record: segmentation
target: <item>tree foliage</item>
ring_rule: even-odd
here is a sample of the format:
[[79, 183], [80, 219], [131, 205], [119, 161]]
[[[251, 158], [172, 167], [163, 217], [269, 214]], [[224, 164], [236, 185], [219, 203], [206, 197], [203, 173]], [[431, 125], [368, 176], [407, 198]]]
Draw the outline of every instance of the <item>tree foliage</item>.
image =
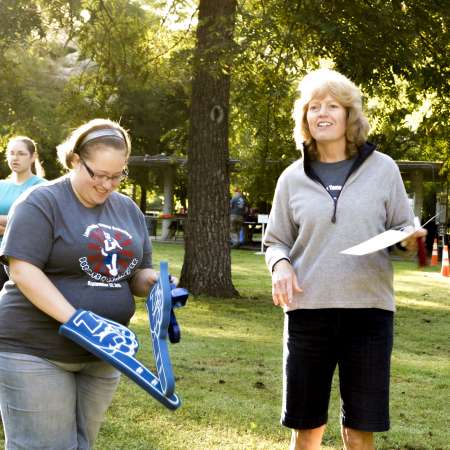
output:
[[[59, 170], [54, 163], [54, 145], [60, 138], [58, 126], [59, 120], [57, 111], [59, 102], [61, 98], [62, 86], [59, 82], [49, 54], [51, 49], [44, 41], [47, 29], [37, 4], [27, 1], [5, 1], [0, 3], [0, 116], [1, 141], [4, 145], [11, 134], [27, 134], [39, 143], [39, 151], [50, 176], [56, 176]], [[5, 177], [8, 172], [5, 163], [0, 168], [1, 175]]]
[[[450, 167], [448, 120], [450, 109], [450, 20], [448, 0], [334, 0], [323, 2], [312, 0], [244, 0], [236, 4], [234, 39], [220, 48], [223, 27], [211, 31], [210, 41], [215, 43], [196, 60], [194, 26], [199, 0], [1, 0], [0, 7], [0, 139], [3, 143], [13, 133], [27, 134], [37, 140], [50, 179], [62, 172], [55, 160], [55, 147], [70, 129], [91, 118], [101, 116], [121, 121], [131, 132], [134, 153], [188, 155], [195, 143], [188, 139], [188, 119], [191, 106], [204, 95], [205, 84], [192, 92], [191, 85], [200, 63], [208, 63], [210, 70], [230, 78], [229, 128], [223, 135], [228, 135], [230, 156], [240, 161], [231, 179], [263, 213], [268, 211], [277, 177], [288, 164], [300, 156], [292, 138], [293, 123], [291, 113], [298, 80], [308, 71], [323, 65], [335, 67], [361, 86], [372, 129], [370, 138], [385, 152], [398, 159], [441, 160], [448, 174]], [[215, 228], [206, 227], [223, 242], [228, 207], [222, 196], [218, 204], [205, 187], [205, 209], [218, 209]], [[141, 187], [140, 192], [161, 190], [161, 174], [133, 167], [132, 178]], [[176, 191], [185, 196], [184, 178], [179, 176]], [[1, 162], [0, 177], [7, 174], [6, 164]], [[205, 245], [199, 235], [193, 249]], [[196, 162], [195, 155], [190, 153], [190, 171]], [[223, 182], [228, 183], [228, 169], [223, 169]], [[209, 146], [223, 147], [212, 141]], [[224, 2], [213, 2], [217, 8]]]
[[[108, 117], [120, 121], [133, 135], [133, 154], [185, 153], [186, 144], [189, 88], [187, 83], [190, 48], [180, 37], [178, 33], [170, 31], [161, 26], [162, 18], [151, 9], [143, 7], [144, 2], [122, 0], [88, 1], [40, 1], [36, 2], [33, 11], [39, 11], [37, 25], [31, 22], [28, 43], [35, 31], [31, 26], [39, 26], [40, 38], [34, 43], [33, 50], [24, 48], [18, 58], [17, 71], [24, 75], [19, 78], [9, 69], [10, 76], [15, 81], [11, 84], [5, 78], [4, 87], [16, 96], [3, 108], [6, 126], [5, 135], [20, 130], [29, 134], [37, 130], [33, 137], [45, 148], [49, 142], [49, 148], [54, 153], [54, 147], [72, 128], [94, 117]], [[133, 168], [131, 175], [143, 188], [153, 184], [157, 189], [160, 182], [160, 173], [153, 173], [150, 177], [146, 170]], [[8, 112], [17, 116], [17, 106], [23, 103], [18, 97], [24, 97], [28, 113], [19, 115], [17, 119], [6, 117]], [[33, 52], [38, 59], [31, 72], [23, 70], [24, 61], [33, 57]], [[22, 36], [22, 41], [12, 38], [7, 42], [10, 52], [24, 41]], [[61, 169], [54, 164], [54, 155], [47, 163], [53, 176]], [[48, 129], [45, 118], [53, 125], [52, 130]], [[41, 97], [33, 95], [31, 91], [39, 92]], [[14, 104], [14, 111], [10, 111], [9, 104]], [[29, 85], [30, 89], [23, 89], [24, 83]], [[189, 42], [189, 37], [183, 36], [185, 42]], [[46, 74], [43, 66], [49, 67]]]
[[235, 67], [233, 94], [234, 113], [232, 138], [234, 155], [243, 161], [242, 169], [234, 180], [248, 189], [253, 202], [263, 206], [274, 186], [277, 176], [287, 164], [298, 156], [294, 148], [291, 133], [293, 125], [290, 115], [295, 95], [295, 83], [308, 71], [324, 64], [333, 66], [360, 85], [365, 93], [367, 110], [372, 124], [372, 139], [380, 145], [381, 150], [398, 159], [437, 159], [449, 163], [448, 124], [449, 96], [449, 25], [448, 2], [415, 0], [405, 1], [354, 1], [336, 0], [328, 2], [281, 0], [269, 0], [262, 2], [249, 0], [242, 5], [238, 15], [237, 34], [241, 52]]
[[[289, 162], [298, 157], [291, 135], [292, 125], [291, 112], [296, 82], [304, 73], [326, 61], [360, 84], [365, 93], [372, 126], [372, 139], [378, 142], [383, 150], [397, 158], [434, 159], [449, 161], [449, 152], [447, 135], [449, 107], [449, 24], [448, 3], [437, 0], [366, 0], [318, 2], [311, 0], [247, 0], [239, 3], [237, 11], [231, 101], [230, 141], [231, 155], [241, 160], [240, 171], [233, 176], [233, 182], [241, 184], [253, 203], [264, 205], [270, 200], [276, 177]], [[187, 120], [190, 97], [190, 82], [194, 41], [192, 26], [187, 31], [170, 26], [177, 15], [182, 22], [193, 13], [196, 2], [191, 0], [152, 1], [134, 0], [3, 0], [0, 4], [0, 113], [3, 138], [15, 131], [36, 133], [46, 157], [68, 129], [92, 117], [101, 115], [119, 119], [132, 131], [135, 153], [185, 153], [187, 146]], [[56, 174], [59, 169], [49, 156], [45, 161], [51, 173]], [[135, 173], [142, 183], [149, 182], [145, 174]]]

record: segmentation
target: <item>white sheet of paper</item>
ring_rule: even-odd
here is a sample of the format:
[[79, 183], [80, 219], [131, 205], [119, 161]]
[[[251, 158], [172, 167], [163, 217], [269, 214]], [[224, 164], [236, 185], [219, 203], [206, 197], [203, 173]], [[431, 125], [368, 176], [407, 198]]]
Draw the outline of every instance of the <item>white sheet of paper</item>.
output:
[[353, 255], [364, 255], [369, 254], [388, 247], [397, 243], [407, 238], [412, 235], [415, 231], [415, 227], [407, 227], [402, 230], [388, 230], [365, 241], [359, 244], [342, 251], [340, 253], [344, 254]]

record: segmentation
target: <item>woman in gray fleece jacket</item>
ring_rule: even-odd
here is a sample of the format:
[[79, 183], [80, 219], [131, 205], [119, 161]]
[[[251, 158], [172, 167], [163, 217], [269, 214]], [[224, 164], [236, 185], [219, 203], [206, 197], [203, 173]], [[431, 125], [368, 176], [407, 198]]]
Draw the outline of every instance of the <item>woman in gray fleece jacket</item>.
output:
[[[332, 378], [337, 365], [339, 369], [341, 404], [342, 437], [346, 450], [374, 450], [373, 432], [389, 430], [389, 376], [392, 345], [394, 304], [392, 280], [393, 274], [388, 249], [362, 256], [343, 255], [339, 252], [389, 229], [413, 225], [413, 216], [399, 171], [394, 161], [366, 141], [369, 125], [362, 111], [361, 93], [354, 83], [335, 71], [323, 69], [309, 73], [300, 84], [301, 95], [294, 107], [294, 136], [298, 145], [303, 148], [303, 157], [288, 167], [278, 180], [264, 241], [267, 247], [266, 261], [272, 276], [273, 302], [285, 310], [283, 402], [282, 424], [292, 429], [291, 449], [319, 449], [325, 428]], [[409, 250], [414, 250], [416, 238], [427, 233], [423, 229], [401, 244]]]

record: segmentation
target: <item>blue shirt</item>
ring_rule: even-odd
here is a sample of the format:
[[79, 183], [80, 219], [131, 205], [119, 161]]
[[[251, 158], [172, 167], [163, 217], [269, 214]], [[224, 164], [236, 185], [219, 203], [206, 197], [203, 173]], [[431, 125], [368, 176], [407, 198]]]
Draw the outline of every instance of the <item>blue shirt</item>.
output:
[[[23, 184], [18, 184], [10, 180], [0, 180], [0, 215], [8, 215], [9, 211], [11, 207], [14, 202], [21, 194], [32, 186], [45, 182], [46, 180], [35, 175], [26, 180]], [[0, 243], [2, 238], [0, 234]]]
[[7, 180], [0, 180], [0, 215], [7, 215], [14, 201], [25, 191], [30, 187], [41, 183], [46, 180], [42, 178], [35, 175], [27, 180], [21, 184], [14, 183], [13, 181]]

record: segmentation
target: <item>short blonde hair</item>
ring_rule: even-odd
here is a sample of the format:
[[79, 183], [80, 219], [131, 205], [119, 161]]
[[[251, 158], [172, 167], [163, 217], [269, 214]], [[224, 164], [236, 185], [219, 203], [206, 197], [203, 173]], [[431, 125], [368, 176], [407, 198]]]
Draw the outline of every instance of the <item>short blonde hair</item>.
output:
[[310, 101], [314, 98], [322, 98], [329, 94], [345, 107], [347, 111], [346, 142], [347, 141], [346, 151], [348, 157], [354, 156], [357, 152], [359, 147], [366, 142], [369, 129], [369, 123], [362, 110], [362, 95], [360, 90], [355, 84], [342, 74], [336, 71], [328, 69], [319, 69], [309, 73], [300, 81], [298, 89], [300, 96], [294, 103], [293, 116], [295, 124], [293, 133], [297, 148], [301, 149], [304, 143], [312, 154], [312, 158], [317, 158], [317, 148], [315, 140], [311, 135], [307, 121], [307, 111]]
[[[98, 144], [103, 144], [125, 152], [127, 160], [131, 151], [130, 137], [126, 130], [118, 123], [108, 119], [103, 119], [97, 118], [86, 123], [75, 129], [65, 141], [57, 147], [58, 158], [61, 164], [67, 169], [73, 169], [74, 155], [84, 156], [88, 157], [90, 152]], [[101, 136], [91, 140], [86, 138], [89, 134], [99, 130], [107, 130], [111, 129], [119, 132], [119, 136], [123, 136], [123, 140], [114, 136]]]

